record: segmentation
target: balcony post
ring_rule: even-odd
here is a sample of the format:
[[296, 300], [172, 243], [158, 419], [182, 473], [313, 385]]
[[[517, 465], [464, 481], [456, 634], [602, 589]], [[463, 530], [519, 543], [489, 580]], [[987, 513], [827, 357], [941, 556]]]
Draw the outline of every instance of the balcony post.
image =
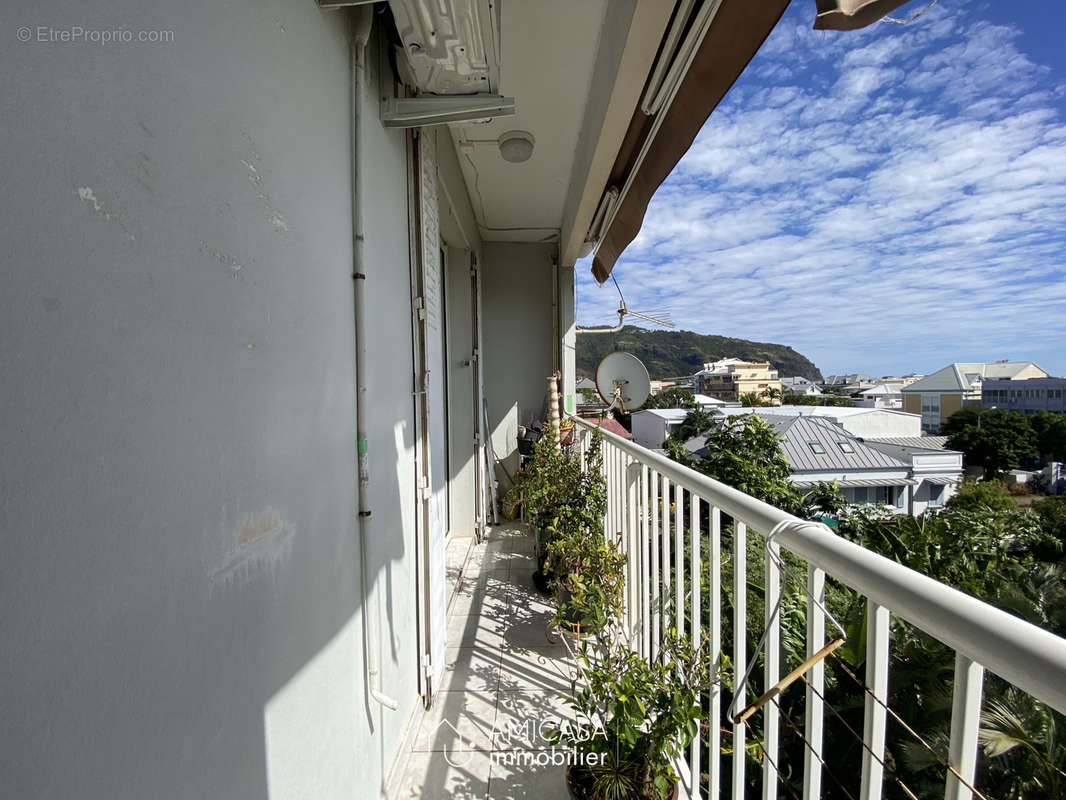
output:
[[[774, 608], [778, 603], [781, 593], [780, 570], [777, 559], [781, 550], [775, 541], [768, 541], [765, 559], [764, 623], [766, 633], [764, 668], [764, 691], [778, 683], [780, 667], [780, 615], [774, 613]], [[779, 708], [776, 700], [772, 700], [763, 707], [763, 745], [764, 753], [762, 790], [763, 800], [777, 800], [778, 779], [777, 768], [779, 728]]]
[[[703, 572], [701, 567], [701, 500], [697, 493], [692, 493], [690, 513], [690, 567], [689, 571], [690, 583], [690, 613], [691, 619], [690, 632], [692, 647], [699, 648], [702, 631], [701, 604], [701, 579]], [[697, 734], [692, 740], [690, 749], [691, 783], [691, 796], [697, 799], [700, 795], [700, 738]]]
[[708, 560], [710, 635], [710, 649], [712, 660], [712, 680], [709, 705], [708, 746], [709, 761], [708, 768], [708, 799], [718, 800], [721, 789], [721, 685], [719, 681], [721, 665], [721, 513], [717, 506], [712, 506], [710, 516], [710, 550]]
[[949, 764], [959, 775], [949, 769], [947, 776], [945, 800], [971, 800], [973, 793], [966, 784], [973, 785], [975, 776], [978, 752], [978, 739], [982, 702], [984, 668], [963, 655], [956, 653], [949, 753]]
[[[823, 703], [825, 666], [824, 661], [820, 660], [811, 668], [806, 689], [804, 736], [810, 746], [804, 750], [804, 765], [803, 800], [817, 800], [821, 799], [824, 719]], [[825, 645], [825, 619], [818, 604], [825, 604], [825, 572], [809, 564], [807, 580], [807, 635], [806, 654], [809, 659]]]
[[660, 477], [658, 471], [652, 470], [651, 475], [651, 504], [649, 508], [651, 523], [651, 564], [650, 591], [652, 596], [650, 601], [651, 647], [650, 655], [653, 659], [658, 655], [661, 640], [660, 638], [661, 584], [660, 559], [661, 544], [659, 522], [661, 516], [659, 502]]
[[863, 750], [860, 797], [864, 800], [880, 800], [883, 791], [885, 743], [886, 739], [888, 684], [890, 619], [890, 609], [868, 600], [867, 616], [866, 685], [873, 694], [867, 693], [865, 704]]
[[[742, 709], [746, 702], [746, 685], [741, 683], [747, 667], [746, 646], [746, 635], [735, 633], [747, 630], [746, 587], [746, 543], [747, 527], [745, 523], [734, 519], [733, 550], [733, 560], [734, 650], [733, 656], [734, 678], [734, 690], [738, 697], [735, 711]], [[745, 761], [746, 757], [745, 742], [745, 727], [743, 722], [734, 722], [733, 730], [732, 792], [734, 800], [744, 800], [745, 790]]]
[[640, 653], [645, 658], [651, 657], [650, 625], [650, 551], [649, 514], [650, 472], [647, 465], [641, 463], [640, 480], [639, 529], [640, 541], [640, 608], [641, 626]]

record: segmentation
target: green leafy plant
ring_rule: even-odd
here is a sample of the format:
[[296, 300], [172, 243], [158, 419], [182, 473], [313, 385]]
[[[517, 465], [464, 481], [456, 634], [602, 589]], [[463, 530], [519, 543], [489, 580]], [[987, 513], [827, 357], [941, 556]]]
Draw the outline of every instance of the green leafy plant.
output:
[[558, 506], [556, 515], [548, 526], [547, 568], [556, 578], [558, 609], [557, 620], [561, 622], [580, 622], [596, 619], [600, 613], [609, 618], [621, 613], [626, 558], [605, 535], [604, 524], [607, 501], [607, 487], [603, 471], [602, 436], [598, 430], [592, 433], [585, 459], [585, 466], [578, 478], [576, 492], [571, 496], [572, 501]]
[[789, 481], [790, 469], [780, 445], [780, 439], [772, 427], [758, 416], [750, 414], [723, 420], [712, 426], [706, 436], [706, 454], [699, 458], [693, 458], [679, 442], [669, 441], [668, 450], [672, 459], [748, 494], [790, 512], [804, 514], [803, 499], [799, 492]]
[[700, 700], [711, 684], [711, 657], [706, 641], [697, 648], [674, 630], [666, 631], [661, 649], [654, 659], [648, 659], [635, 652], [615, 628], [582, 643], [578, 677], [572, 682], [570, 703], [579, 719], [589, 724], [559, 730], [556, 740], [583, 755], [578, 766], [571, 767], [570, 780], [590, 800], [668, 800], [678, 779], [672, 764], [696, 736], [704, 714]]
[[538, 554], [541, 569], [545, 570], [548, 551], [563, 527], [559, 522], [560, 518], [570, 516], [573, 508], [587, 504], [581, 464], [571, 451], [558, 445], [558, 439], [550, 425], [535, 445], [532, 456], [517, 476], [515, 484], [504, 498], [504, 502], [515, 502], [519, 497], [525, 505], [527, 521], [540, 535], [540, 550]]
[[848, 503], [836, 480], [829, 482], [820, 482], [804, 496], [804, 502], [808, 504], [812, 511], [831, 515], [838, 514], [846, 508]]

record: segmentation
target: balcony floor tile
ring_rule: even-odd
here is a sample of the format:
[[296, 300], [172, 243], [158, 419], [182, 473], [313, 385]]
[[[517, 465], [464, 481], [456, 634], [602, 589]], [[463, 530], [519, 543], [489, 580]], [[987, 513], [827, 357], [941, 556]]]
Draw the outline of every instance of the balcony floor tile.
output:
[[575, 664], [561, 636], [550, 625], [555, 605], [535, 589], [531, 577], [536, 565], [533, 533], [523, 523], [509, 523], [491, 528], [484, 543], [474, 546], [464, 565], [450, 565], [462, 571], [448, 614], [446, 662], [442, 683], [434, 696], [433, 707], [423, 714], [400, 774], [394, 777], [392, 798], [548, 798], [567, 796], [564, 766], [551, 763], [551, 757], [530, 760], [515, 754], [526, 751], [547, 752], [551, 745], [537, 733], [530, 742], [499, 734], [500, 726], [512, 732], [571, 717], [566, 700]]

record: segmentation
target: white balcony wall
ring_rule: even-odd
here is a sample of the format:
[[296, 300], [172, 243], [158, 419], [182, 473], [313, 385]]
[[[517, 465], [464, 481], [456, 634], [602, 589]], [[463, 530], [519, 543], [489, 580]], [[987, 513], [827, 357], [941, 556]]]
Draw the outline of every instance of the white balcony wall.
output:
[[9, 41], [0, 51], [0, 123], [12, 160], [5, 166], [0, 215], [4, 252], [0, 316], [0, 369], [4, 374], [0, 519], [4, 548], [0, 577], [3, 659], [0, 783], [6, 796], [25, 798], [350, 798], [376, 795], [416, 699], [412, 370], [405, 138], [377, 122], [377, 85], [366, 92], [365, 166], [374, 189], [365, 206], [370, 362], [371, 535], [369, 571], [381, 610], [382, 689], [401, 703], [398, 712], [385, 711], [365, 696], [357, 534], [352, 273], [350, 76], [347, 14], [279, 0], [150, 4], [122, 0], [73, 16], [69, 4], [48, 0], [7, 14], [8, 30], [28, 26], [173, 30], [173, 43], [96, 45]]
[[[516, 438], [518, 425], [527, 425], [534, 419], [544, 419], [547, 387], [546, 378], [552, 373], [554, 360], [552, 299], [553, 291], [552, 267], [554, 246], [550, 244], [486, 242], [484, 246], [484, 267], [483, 284], [486, 386], [490, 430], [495, 453], [513, 476], [518, 464]], [[501, 489], [508, 486], [507, 477], [500, 475]]]

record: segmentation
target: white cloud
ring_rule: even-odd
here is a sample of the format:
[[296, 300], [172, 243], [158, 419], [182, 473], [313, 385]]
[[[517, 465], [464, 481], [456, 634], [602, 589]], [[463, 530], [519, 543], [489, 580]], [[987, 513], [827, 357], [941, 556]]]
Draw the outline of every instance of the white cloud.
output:
[[[1066, 359], [1057, 343], [1066, 338], [1066, 135], [1060, 87], [1018, 48], [1018, 31], [939, 5], [910, 26], [878, 25], [847, 36], [809, 31], [802, 8], [791, 10], [653, 200], [642, 231], [615, 268], [631, 308], [670, 308], [680, 328], [792, 344], [827, 371], [926, 372], [954, 360], [1033, 358], [1056, 373], [1066, 373]], [[587, 273], [579, 283], [579, 319], [584, 325], [609, 321], [618, 299], [612, 285], [599, 290]]]

